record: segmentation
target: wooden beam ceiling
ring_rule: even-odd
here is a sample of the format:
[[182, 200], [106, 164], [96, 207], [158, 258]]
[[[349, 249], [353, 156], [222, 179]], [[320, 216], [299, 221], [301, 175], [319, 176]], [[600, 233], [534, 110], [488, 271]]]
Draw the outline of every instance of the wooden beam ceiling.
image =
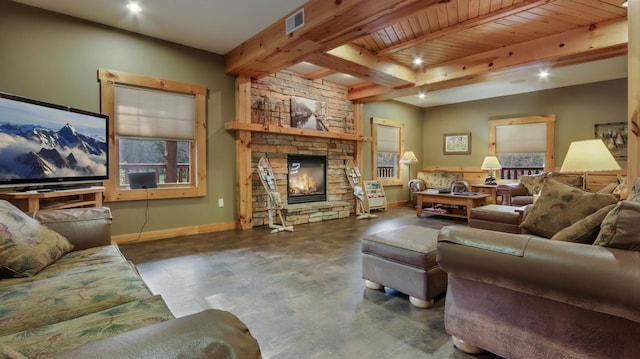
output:
[[[547, 63], [562, 64], [575, 63], [624, 54], [628, 38], [626, 17], [619, 17], [622, 10], [607, 3], [597, 3], [605, 10], [590, 10], [585, 13], [579, 13], [571, 7], [586, 7], [584, 3], [574, 3], [570, 0], [515, 0], [508, 6], [473, 10], [472, 2], [463, 2], [468, 9], [455, 9], [462, 6], [460, 0], [311, 0], [304, 5], [305, 15], [305, 26], [285, 36], [285, 17], [225, 55], [225, 71], [229, 74], [260, 78], [303, 61], [309, 62], [323, 68], [308, 76], [315, 79], [332, 72], [346, 73], [367, 82], [349, 88], [349, 99], [358, 102], [377, 101], [483, 81], [490, 77], [534, 64]], [[439, 63], [433, 63], [417, 71], [408, 64], [407, 52], [418, 46], [426, 46], [432, 52], [444, 46], [454, 47], [473, 30], [481, 34], [520, 22], [528, 24], [516, 31], [541, 31], [550, 26], [557, 30], [544, 37], [521, 34], [523, 39], [530, 39], [519, 43], [496, 46], [487, 52], [485, 45], [482, 52]], [[354, 41], [389, 27], [401, 33], [414, 33], [410, 39], [405, 39], [374, 53], [365, 49], [366, 43], [355, 45]], [[416, 16], [424, 18], [427, 11], [434, 15], [434, 8], [438, 16], [437, 23], [439, 28], [426, 32], [423, 24], [415, 24]], [[560, 21], [562, 10], [570, 7], [580, 22], [589, 24], [579, 28]], [[553, 22], [529, 23], [532, 12], [547, 14]], [[460, 19], [448, 21], [446, 17], [457, 11]], [[387, 41], [393, 41], [393, 34], [389, 32]], [[550, 14], [550, 9], [558, 10], [557, 15]], [[421, 25], [424, 32], [416, 31]], [[497, 31], [495, 36], [506, 33]], [[467, 41], [467, 47], [474, 44]]]

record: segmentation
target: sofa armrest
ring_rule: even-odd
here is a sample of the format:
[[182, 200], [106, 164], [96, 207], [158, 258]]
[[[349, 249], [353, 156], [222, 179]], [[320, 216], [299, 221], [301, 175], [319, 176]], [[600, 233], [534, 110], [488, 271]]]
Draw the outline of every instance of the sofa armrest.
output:
[[98, 246], [111, 245], [111, 226], [112, 216], [109, 207], [92, 207], [90, 208], [79, 208], [52, 210], [38, 211], [32, 214], [33, 218], [67, 238], [74, 246], [74, 250], [80, 250]]
[[202, 312], [156, 324], [97, 341], [92, 342], [69, 351], [58, 353], [46, 358], [83, 358], [117, 358], [121, 359], [148, 358], [160, 359], [183, 358], [260, 358], [261, 354], [257, 340], [251, 335], [247, 327], [234, 315], [225, 311], [209, 309]]
[[575, 243], [557, 241], [530, 235], [514, 234], [457, 226], [447, 226], [440, 231], [437, 252], [437, 263], [448, 274], [570, 304], [580, 307], [622, 317], [640, 323], [640, 287], [629, 283], [640, 283], [640, 252]]
[[411, 193], [421, 191], [426, 190], [425, 186], [424, 181], [423, 181], [419, 179], [413, 179], [408, 182], [408, 184], [409, 188], [411, 192]]
[[525, 186], [519, 183], [514, 183], [512, 184], [501, 184], [496, 187], [496, 194], [502, 197], [502, 205], [511, 205], [512, 201], [512, 197], [521, 196], [526, 196], [530, 195], [527, 190]]

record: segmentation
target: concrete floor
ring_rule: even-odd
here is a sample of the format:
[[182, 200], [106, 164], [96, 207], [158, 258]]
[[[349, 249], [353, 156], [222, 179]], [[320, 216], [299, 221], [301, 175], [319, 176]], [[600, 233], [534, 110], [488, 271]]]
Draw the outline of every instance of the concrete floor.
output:
[[374, 213], [380, 215], [376, 219], [356, 220], [354, 215], [349, 218], [296, 226], [293, 232], [271, 233], [267, 227], [259, 227], [249, 230], [234, 230], [203, 235], [123, 245], [120, 250], [136, 264], [142, 276], [154, 293], [161, 294], [176, 317], [183, 316], [209, 308], [223, 309], [232, 312], [245, 322], [260, 344], [264, 358], [294, 359], [307, 358], [499, 358], [490, 354], [472, 356], [455, 349], [444, 329], [443, 319], [445, 298], [440, 296], [431, 309], [418, 309], [410, 304], [406, 295], [389, 289], [378, 291], [367, 289], [361, 276], [360, 238], [364, 235], [408, 225], [417, 225], [436, 228], [451, 224], [466, 225], [466, 221], [434, 216], [416, 217], [413, 208], [398, 208]]

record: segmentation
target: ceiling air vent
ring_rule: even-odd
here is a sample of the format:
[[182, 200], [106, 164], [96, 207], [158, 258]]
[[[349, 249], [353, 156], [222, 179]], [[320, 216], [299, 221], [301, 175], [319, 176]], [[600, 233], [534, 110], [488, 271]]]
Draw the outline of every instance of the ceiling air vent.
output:
[[291, 33], [304, 25], [304, 8], [302, 8], [302, 9], [290, 16], [286, 19], [286, 35], [290, 34]]

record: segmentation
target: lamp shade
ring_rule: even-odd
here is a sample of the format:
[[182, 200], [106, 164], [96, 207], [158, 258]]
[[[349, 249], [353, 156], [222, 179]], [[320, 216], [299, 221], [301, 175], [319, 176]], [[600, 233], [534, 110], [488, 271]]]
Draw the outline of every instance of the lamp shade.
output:
[[501, 167], [500, 163], [497, 157], [495, 156], [486, 156], [483, 161], [481, 167], [481, 169], [485, 170], [500, 169]]
[[413, 151], [405, 151], [403, 155], [399, 161], [400, 164], [414, 164], [419, 162], [416, 156]]
[[583, 173], [601, 171], [620, 170], [621, 168], [601, 139], [597, 139], [590, 140], [576, 141], [571, 143], [568, 151], [561, 167], [560, 172], [581, 172]]

